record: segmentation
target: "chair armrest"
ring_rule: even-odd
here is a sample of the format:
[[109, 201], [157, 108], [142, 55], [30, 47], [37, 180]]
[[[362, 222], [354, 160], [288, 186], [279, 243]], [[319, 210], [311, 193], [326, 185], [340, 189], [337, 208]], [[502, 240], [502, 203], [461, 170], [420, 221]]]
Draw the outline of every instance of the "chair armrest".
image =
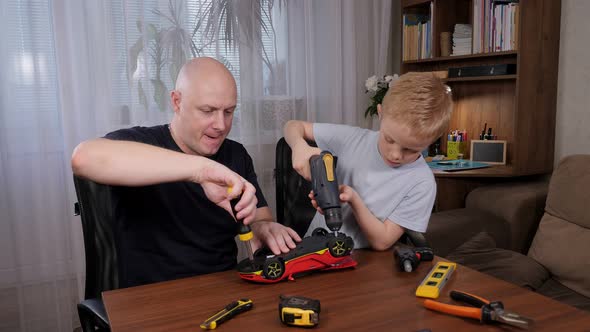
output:
[[89, 299], [81, 301], [77, 306], [81, 325], [84, 332], [106, 331], [110, 331], [110, 326], [109, 322], [103, 302], [101, 299]]
[[507, 248], [509, 240], [507, 236], [508, 225], [503, 219], [481, 210], [469, 208], [462, 208], [460, 209], [448, 210], [432, 214], [429, 223], [425, 236], [435, 255], [445, 257], [459, 247], [471, 239], [472, 237], [481, 232], [485, 232], [491, 236], [495, 241], [495, 245], [501, 248]]
[[543, 213], [548, 189], [548, 182], [544, 181], [536, 181], [534, 182], [520, 182], [506, 183], [480, 187], [470, 192], [466, 199], [466, 208], [484, 211], [506, 221], [508, 228], [509, 240], [508, 249], [523, 253], [526, 253], [531, 243]]

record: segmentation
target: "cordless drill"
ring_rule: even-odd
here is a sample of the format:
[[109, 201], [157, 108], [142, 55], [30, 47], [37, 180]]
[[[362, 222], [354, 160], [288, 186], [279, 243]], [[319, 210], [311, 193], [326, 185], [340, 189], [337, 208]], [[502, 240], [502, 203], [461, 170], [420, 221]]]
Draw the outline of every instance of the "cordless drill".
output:
[[319, 207], [323, 210], [326, 224], [329, 230], [335, 232], [339, 231], [342, 225], [342, 216], [339, 195], [339, 184], [337, 179], [335, 170], [336, 166], [336, 162], [334, 157], [329, 151], [323, 151], [318, 155], [313, 155], [310, 160], [312, 187], [315, 199]]
[[418, 266], [421, 261], [430, 261], [434, 258], [433, 250], [428, 247], [417, 247], [413, 248], [409, 247], [402, 247], [396, 246], [394, 249], [394, 256], [398, 264], [399, 269], [406, 272], [411, 272]]

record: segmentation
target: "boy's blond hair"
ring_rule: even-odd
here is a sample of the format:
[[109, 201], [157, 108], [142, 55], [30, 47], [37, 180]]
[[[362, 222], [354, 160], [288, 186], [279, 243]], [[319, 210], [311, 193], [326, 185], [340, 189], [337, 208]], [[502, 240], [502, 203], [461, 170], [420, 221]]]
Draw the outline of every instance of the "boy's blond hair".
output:
[[416, 136], [433, 141], [444, 133], [448, 126], [453, 108], [451, 92], [450, 88], [432, 73], [426, 72], [408, 72], [395, 81], [386, 94], [382, 103], [382, 118], [390, 117], [395, 120], [408, 126], [414, 132]]

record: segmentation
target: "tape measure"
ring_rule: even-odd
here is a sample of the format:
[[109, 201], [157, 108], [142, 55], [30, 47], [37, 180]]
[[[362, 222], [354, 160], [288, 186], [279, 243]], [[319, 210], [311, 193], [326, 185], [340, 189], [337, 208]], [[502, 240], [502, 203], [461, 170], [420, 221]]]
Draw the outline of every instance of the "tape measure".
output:
[[429, 272], [421, 283], [417, 288], [415, 294], [419, 297], [434, 298], [438, 298], [442, 289], [447, 282], [450, 278], [456, 269], [456, 263], [448, 262], [438, 262]]
[[317, 325], [319, 323], [320, 301], [318, 300], [308, 298], [299, 296], [286, 296], [280, 295], [279, 312], [279, 317], [282, 322], [288, 325], [310, 327]]

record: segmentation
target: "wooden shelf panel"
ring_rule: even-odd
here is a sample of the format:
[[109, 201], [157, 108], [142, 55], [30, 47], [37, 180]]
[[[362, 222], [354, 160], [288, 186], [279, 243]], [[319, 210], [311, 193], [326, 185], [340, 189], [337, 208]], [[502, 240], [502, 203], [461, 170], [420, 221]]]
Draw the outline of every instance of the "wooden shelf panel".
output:
[[404, 8], [413, 7], [419, 5], [423, 5], [428, 4], [433, 0], [402, 0], [401, 7]]
[[488, 58], [496, 58], [517, 56], [519, 51], [503, 51], [505, 52], [500, 52], [482, 53], [466, 55], [455, 56], [437, 57], [425, 59], [415, 60], [407, 60], [402, 62], [402, 64], [414, 64], [421, 63], [438, 62], [453, 61], [469, 59]]
[[445, 82], [457, 82], [476, 81], [482, 81], [503, 80], [507, 80], [516, 79], [518, 75], [496, 75], [494, 76], [478, 76], [470, 77], [448, 78], [442, 80]]

